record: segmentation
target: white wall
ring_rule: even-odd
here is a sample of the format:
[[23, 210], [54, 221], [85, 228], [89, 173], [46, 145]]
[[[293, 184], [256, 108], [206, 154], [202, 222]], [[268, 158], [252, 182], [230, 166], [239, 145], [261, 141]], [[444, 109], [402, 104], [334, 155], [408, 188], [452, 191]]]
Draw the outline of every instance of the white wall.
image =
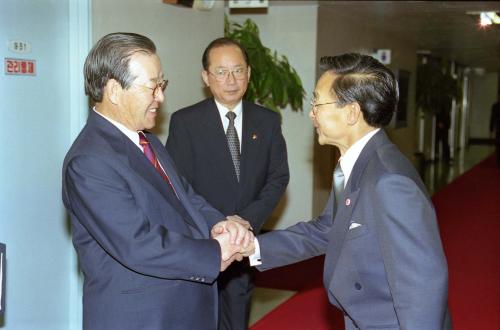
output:
[[498, 73], [488, 73], [480, 76], [475, 75], [471, 75], [470, 84], [470, 98], [469, 131], [469, 138], [489, 138], [489, 124], [491, 112], [491, 106], [497, 101], [498, 81]]
[[316, 30], [317, 6], [269, 6], [267, 14], [234, 14], [229, 16], [230, 20], [241, 22], [248, 18], [252, 19], [258, 25], [262, 42], [265, 46], [287, 56], [290, 63], [297, 71], [301, 79], [307, 95], [304, 101], [304, 108], [302, 112], [294, 112], [289, 108], [282, 110], [283, 123], [282, 127], [288, 150], [288, 156], [290, 171], [290, 182], [284, 198], [273, 216], [263, 228], [274, 229], [284, 228], [301, 220], [309, 220], [313, 214], [312, 205], [313, 173], [312, 159], [313, 155], [314, 129], [308, 117], [309, 109], [309, 101], [315, 84], [316, 52]]
[[[69, 329], [78, 317], [70, 306], [75, 306], [75, 298], [72, 294], [76, 276], [73, 249], [70, 239], [69, 229], [61, 199], [61, 167], [64, 156], [70, 144], [72, 115], [70, 105], [73, 101], [70, 80], [70, 38], [74, 36], [70, 26], [75, 22], [69, 12], [77, 13], [68, 0], [3, 0], [0, 5], [0, 43], [5, 46], [0, 48], [1, 58], [10, 57], [24, 58], [36, 60], [37, 76], [10, 76], [0, 73], [0, 138], [2, 142], [0, 157], [0, 241], [7, 244], [7, 271], [6, 314], [0, 320], [0, 329], [38, 329], [42, 330]], [[5, 45], [11, 39], [20, 39], [31, 43], [32, 51], [26, 55], [10, 52]]]
[[209, 11], [200, 11], [190, 8], [165, 4], [160, 0], [93, 0], [92, 15], [93, 43], [106, 34], [113, 32], [132, 32], [146, 35], [154, 41], [157, 47], [157, 51], [162, 63], [166, 79], [169, 79], [169, 84], [165, 92], [166, 100], [162, 106], [162, 113], [157, 124], [155, 131], [162, 141], [166, 141], [168, 134], [168, 114], [181, 108], [197, 102], [205, 98], [203, 83], [201, 79], [201, 59], [203, 51], [210, 41], [224, 35], [224, 1], [216, 1], [213, 9]]

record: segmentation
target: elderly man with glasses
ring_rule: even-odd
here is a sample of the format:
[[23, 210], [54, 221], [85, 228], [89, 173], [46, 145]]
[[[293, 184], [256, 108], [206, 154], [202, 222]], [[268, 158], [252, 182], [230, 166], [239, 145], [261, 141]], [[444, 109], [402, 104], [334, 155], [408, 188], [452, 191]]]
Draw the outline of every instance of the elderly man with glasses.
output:
[[[255, 232], [259, 232], [284, 193], [289, 180], [286, 145], [281, 132], [281, 122], [278, 114], [260, 106], [242, 99], [246, 91], [251, 73], [248, 56], [244, 48], [238, 42], [225, 38], [213, 40], [207, 47], [202, 57], [203, 69], [201, 73], [204, 82], [214, 96], [176, 112], [171, 117], [169, 135], [166, 146], [178, 167], [197, 192], [222, 213], [226, 215], [237, 215], [247, 220]], [[239, 330], [248, 328], [249, 305], [253, 287], [251, 270], [247, 263], [234, 263], [219, 278], [221, 316], [219, 329]]]
[[397, 82], [392, 72], [372, 57], [358, 54], [345, 54], [338, 56], [321, 58], [321, 66], [325, 70], [316, 84], [310, 117], [317, 131], [319, 144], [336, 146], [340, 150], [341, 158], [334, 171], [334, 182], [331, 194], [323, 213], [309, 222], [301, 222], [287, 229], [266, 233], [256, 238], [256, 247], [262, 264], [258, 266], [259, 270], [265, 270], [289, 264], [325, 253], [324, 283], [330, 302], [345, 314], [345, 329], [395, 329], [434, 330], [449, 329], [450, 323], [447, 312], [448, 274], [434, 209], [425, 187], [413, 166], [388, 138], [382, 127], [390, 123], [398, 101], [398, 89]]
[[[85, 126], [67, 154], [63, 166], [63, 200], [71, 218], [73, 240], [84, 276], [83, 291], [83, 328], [92, 330], [183, 329], [217, 329], [218, 320], [218, 295], [215, 281], [219, 275], [235, 258], [242, 259], [235, 254], [252, 248], [253, 235], [237, 221], [223, 221], [225, 217], [194, 192], [191, 186], [177, 174], [172, 160], [159, 140], [147, 131], [155, 126], [157, 114], [164, 99], [163, 91], [167, 85], [154, 43], [146, 37], [131, 33], [114, 33], [105, 36], [92, 48], [85, 62], [85, 92], [96, 102]], [[209, 235], [212, 227], [213, 240]]]

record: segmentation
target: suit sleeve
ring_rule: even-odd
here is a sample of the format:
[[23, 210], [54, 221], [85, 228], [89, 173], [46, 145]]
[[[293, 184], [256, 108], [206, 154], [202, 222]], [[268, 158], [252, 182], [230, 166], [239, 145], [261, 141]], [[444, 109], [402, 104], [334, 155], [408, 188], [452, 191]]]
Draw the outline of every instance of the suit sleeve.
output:
[[194, 180], [193, 152], [191, 146], [190, 136], [184, 125], [182, 118], [174, 113], [171, 118], [169, 133], [166, 145], [166, 148], [169, 155], [173, 160], [178, 173], [181, 174], [181, 179], [183, 183], [184, 187], [192, 205], [201, 213], [207, 222], [210, 228], [218, 222], [226, 219], [225, 216], [211, 206], [202, 196], [195, 192], [190, 183]]
[[376, 221], [381, 251], [388, 279], [390, 290], [394, 301], [396, 313], [402, 329], [441, 329], [446, 311], [447, 301], [448, 276], [446, 262], [441, 243], [434, 210], [431, 202], [414, 181], [406, 177], [398, 175], [388, 175], [381, 178], [376, 186], [374, 196], [378, 209], [373, 211]]
[[169, 129], [169, 133], [166, 145], [166, 148], [170, 155], [173, 159], [180, 174], [186, 178], [188, 182], [193, 182], [194, 178], [194, 164], [192, 160], [193, 151], [191, 145], [192, 145], [189, 133], [185, 127], [181, 117], [175, 112], [171, 117]]
[[[255, 199], [243, 209], [239, 213], [240, 216], [252, 223], [262, 226], [274, 209], [285, 191], [289, 181], [289, 170], [288, 165], [286, 144], [281, 131], [281, 125], [278, 117], [276, 118], [272, 132], [270, 155], [270, 160], [267, 172], [267, 177], [266, 182]], [[255, 228], [259, 230], [260, 228]]]
[[110, 255], [126, 267], [140, 273], [167, 279], [182, 279], [189, 280], [193, 275], [205, 277], [210, 282], [215, 280], [219, 273], [221, 256], [220, 248], [217, 241], [209, 239], [196, 239], [171, 230], [165, 226], [159, 225], [162, 221], [150, 221], [142, 210], [136, 203], [133, 192], [121, 175], [109, 164], [95, 157], [87, 156], [80, 156], [75, 158], [69, 163], [65, 176], [68, 198], [72, 212], [93, 238]]
[[257, 237], [260, 247], [260, 252], [262, 265], [257, 266], [258, 270], [262, 271], [294, 263], [320, 255], [325, 253], [329, 242], [329, 233], [333, 223], [332, 210], [333, 212], [333, 194], [331, 194], [324, 211], [319, 217], [307, 222], [300, 222], [284, 230], [275, 230]]

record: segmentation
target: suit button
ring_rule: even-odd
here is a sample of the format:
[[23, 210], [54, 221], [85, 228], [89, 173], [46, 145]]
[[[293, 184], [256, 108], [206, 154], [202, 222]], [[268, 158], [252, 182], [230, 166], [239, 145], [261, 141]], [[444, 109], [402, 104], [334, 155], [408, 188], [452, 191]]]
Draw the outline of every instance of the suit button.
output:
[[355, 285], [354, 284], [356, 290], [361, 290], [362, 287], [361, 284], [356, 282]]

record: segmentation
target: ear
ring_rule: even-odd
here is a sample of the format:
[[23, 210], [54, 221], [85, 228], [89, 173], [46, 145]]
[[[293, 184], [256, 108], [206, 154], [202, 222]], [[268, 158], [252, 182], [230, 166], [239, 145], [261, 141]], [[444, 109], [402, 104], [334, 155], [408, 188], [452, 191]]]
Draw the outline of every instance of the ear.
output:
[[105, 97], [113, 104], [118, 104], [120, 96], [123, 91], [123, 89], [120, 84], [114, 79], [109, 79], [104, 88], [104, 97]]
[[250, 81], [251, 73], [251, 67], [249, 66], [248, 65], [247, 76], [248, 81]]
[[203, 69], [201, 73], [202, 77], [202, 78], [206, 86], [206, 87], [210, 87], [210, 85], [208, 77], [209, 74], [208, 71], [204, 70]]
[[352, 104], [347, 105], [347, 121], [348, 125], [353, 126], [357, 124], [362, 118], [362, 113], [359, 104], [356, 102], [350, 103]]

